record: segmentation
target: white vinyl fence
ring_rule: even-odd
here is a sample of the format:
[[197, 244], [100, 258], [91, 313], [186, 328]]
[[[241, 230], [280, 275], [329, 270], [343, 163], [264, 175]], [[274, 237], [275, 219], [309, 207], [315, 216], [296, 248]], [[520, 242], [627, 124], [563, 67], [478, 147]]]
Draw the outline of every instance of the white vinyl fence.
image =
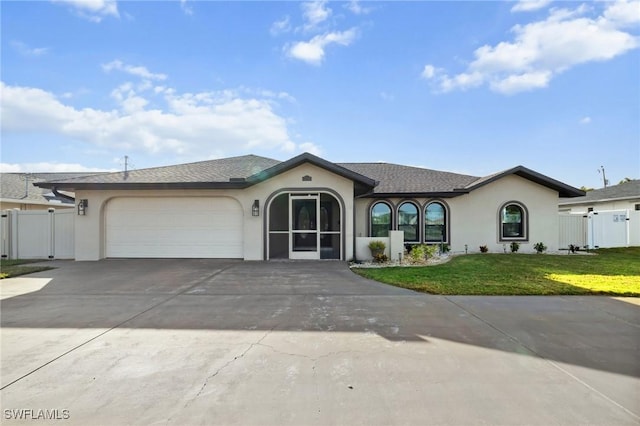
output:
[[74, 259], [74, 209], [67, 209], [61, 210], [49, 209], [48, 211], [36, 210], [38, 211], [6, 210], [2, 211], [0, 225], [0, 245], [2, 258], [15, 259]]
[[559, 214], [559, 247], [564, 250], [571, 244], [584, 248], [606, 248], [636, 246], [640, 245], [640, 211], [620, 210], [590, 212], [586, 214]]

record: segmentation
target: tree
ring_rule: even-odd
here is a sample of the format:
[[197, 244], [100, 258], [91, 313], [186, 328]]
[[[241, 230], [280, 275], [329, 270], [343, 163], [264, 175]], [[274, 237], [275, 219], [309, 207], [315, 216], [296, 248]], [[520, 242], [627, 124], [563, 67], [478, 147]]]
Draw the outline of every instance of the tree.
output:
[[594, 188], [589, 188], [585, 186], [581, 186], [579, 189], [586, 192], [594, 190]]
[[619, 184], [622, 184], [627, 183], [632, 181], [633, 180], [627, 177], [624, 178], [624, 179], [619, 182]]

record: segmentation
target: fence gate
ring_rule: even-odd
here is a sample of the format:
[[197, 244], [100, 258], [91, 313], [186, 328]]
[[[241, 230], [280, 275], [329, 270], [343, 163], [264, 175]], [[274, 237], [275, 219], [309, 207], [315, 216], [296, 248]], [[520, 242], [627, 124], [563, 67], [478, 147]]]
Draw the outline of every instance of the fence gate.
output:
[[24, 259], [74, 259], [74, 209], [59, 210], [50, 209], [40, 211], [6, 210], [2, 212], [0, 226], [1, 254], [2, 258], [15, 259], [19, 258]]
[[567, 248], [571, 245], [577, 246], [583, 248], [587, 246], [588, 240], [588, 220], [586, 214], [560, 214], [559, 219], [559, 229], [560, 233], [559, 238], [559, 248], [563, 249]]

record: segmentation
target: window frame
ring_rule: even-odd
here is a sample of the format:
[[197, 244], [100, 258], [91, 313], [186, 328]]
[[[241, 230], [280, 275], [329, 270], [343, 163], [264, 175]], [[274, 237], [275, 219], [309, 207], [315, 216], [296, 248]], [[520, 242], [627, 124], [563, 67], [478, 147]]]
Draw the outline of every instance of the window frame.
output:
[[422, 209], [419, 203], [413, 200], [402, 200], [398, 205], [396, 209], [396, 225], [395, 229], [399, 231], [401, 226], [413, 226], [411, 225], [400, 225], [400, 211], [402, 207], [406, 204], [411, 204], [416, 210], [416, 216], [417, 222], [414, 226], [416, 227], [416, 240], [406, 240], [406, 234], [403, 240], [405, 244], [420, 244], [422, 240], [422, 226], [421, 213]]
[[[369, 213], [368, 217], [369, 225], [368, 233], [369, 237], [375, 237], [373, 234], [373, 222], [372, 218], [373, 210], [378, 204], [383, 204], [387, 206], [389, 210], [390, 220], [388, 232], [394, 230], [394, 208], [392, 204], [388, 201], [384, 200], [377, 200], [372, 202], [369, 208]], [[389, 238], [389, 233], [386, 237], [377, 237], [380, 238]]]
[[[502, 204], [498, 211], [498, 232], [499, 242], [509, 242], [513, 241], [524, 242], [529, 242], [529, 212], [525, 205], [521, 202], [514, 200]], [[504, 232], [503, 211], [508, 207], [513, 205], [520, 209], [522, 217], [521, 222], [522, 236], [505, 236]]]
[[[450, 244], [449, 213], [449, 207], [444, 201], [440, 200], [432, 200], [427, 202], [423, 210], [423, 240], [425, 244], [432, 244], [443, 243]], [[441, 226], [443, 227], [444, 239], [436, 241], [427, 239], [427, 209], [434, 204], [438, 204], [443, 208], [444, 216], [444, 224]]]

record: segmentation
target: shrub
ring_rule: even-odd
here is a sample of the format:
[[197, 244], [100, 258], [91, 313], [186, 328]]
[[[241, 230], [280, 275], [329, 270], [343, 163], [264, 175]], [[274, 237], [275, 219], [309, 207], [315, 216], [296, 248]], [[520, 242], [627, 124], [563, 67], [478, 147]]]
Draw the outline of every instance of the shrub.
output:
[[578, 245], [570, 244], [568, 248], [569, 248], [570, 253], [574, 253], [580, 250]]
[[442, 253], [446, 253], [450, 252], [450, 245], [448, 244], [442, 244], [441, 247], [441, 251]]
[[518, 252], [519, 248], [520, 248], [520, 244], [517, 242], [512, 242], [510, 245], [510, 249], [512, 253], [514, 253]]
[[411, 249], [409, 253], [409, 256], [412, 263], [422, 263], [426, 259], [426, 255], [425, 246], [423, 245], [414, 245]]
[[369, 242], [368, 246], [370, 250], [374, 251], [383, 250], [386, 248], [386, 244], [382, 241], [378, 240], [373, 240]]
[[542, 242], [539, 242], [534, 245], [534, 249], [536, 250], [536, 253], [540, 254], [547, 250], [547, 246]]
[[425, 258], [428, 259], [434, 257], [439, 251], [439, 247], [436, 245], [424, 245], [425, 254]]
[[372, 256], [375, 260], [375, 257], [381, 254], [383, 254], [386, 247], [386, 245], [383, 241], [377, 240], [373, 240], [369, 242], [368, 246], [371, 252]]
[[482, 253], [487, 253], [489, 250], [487, 245], [481, 245], [479, 248]]
[[379, 253], [375, 255], [374, 255], [373, 259], [374, 263], [385, 263], [389, 261], [389, 259], [387, 255], [383, 253]]

